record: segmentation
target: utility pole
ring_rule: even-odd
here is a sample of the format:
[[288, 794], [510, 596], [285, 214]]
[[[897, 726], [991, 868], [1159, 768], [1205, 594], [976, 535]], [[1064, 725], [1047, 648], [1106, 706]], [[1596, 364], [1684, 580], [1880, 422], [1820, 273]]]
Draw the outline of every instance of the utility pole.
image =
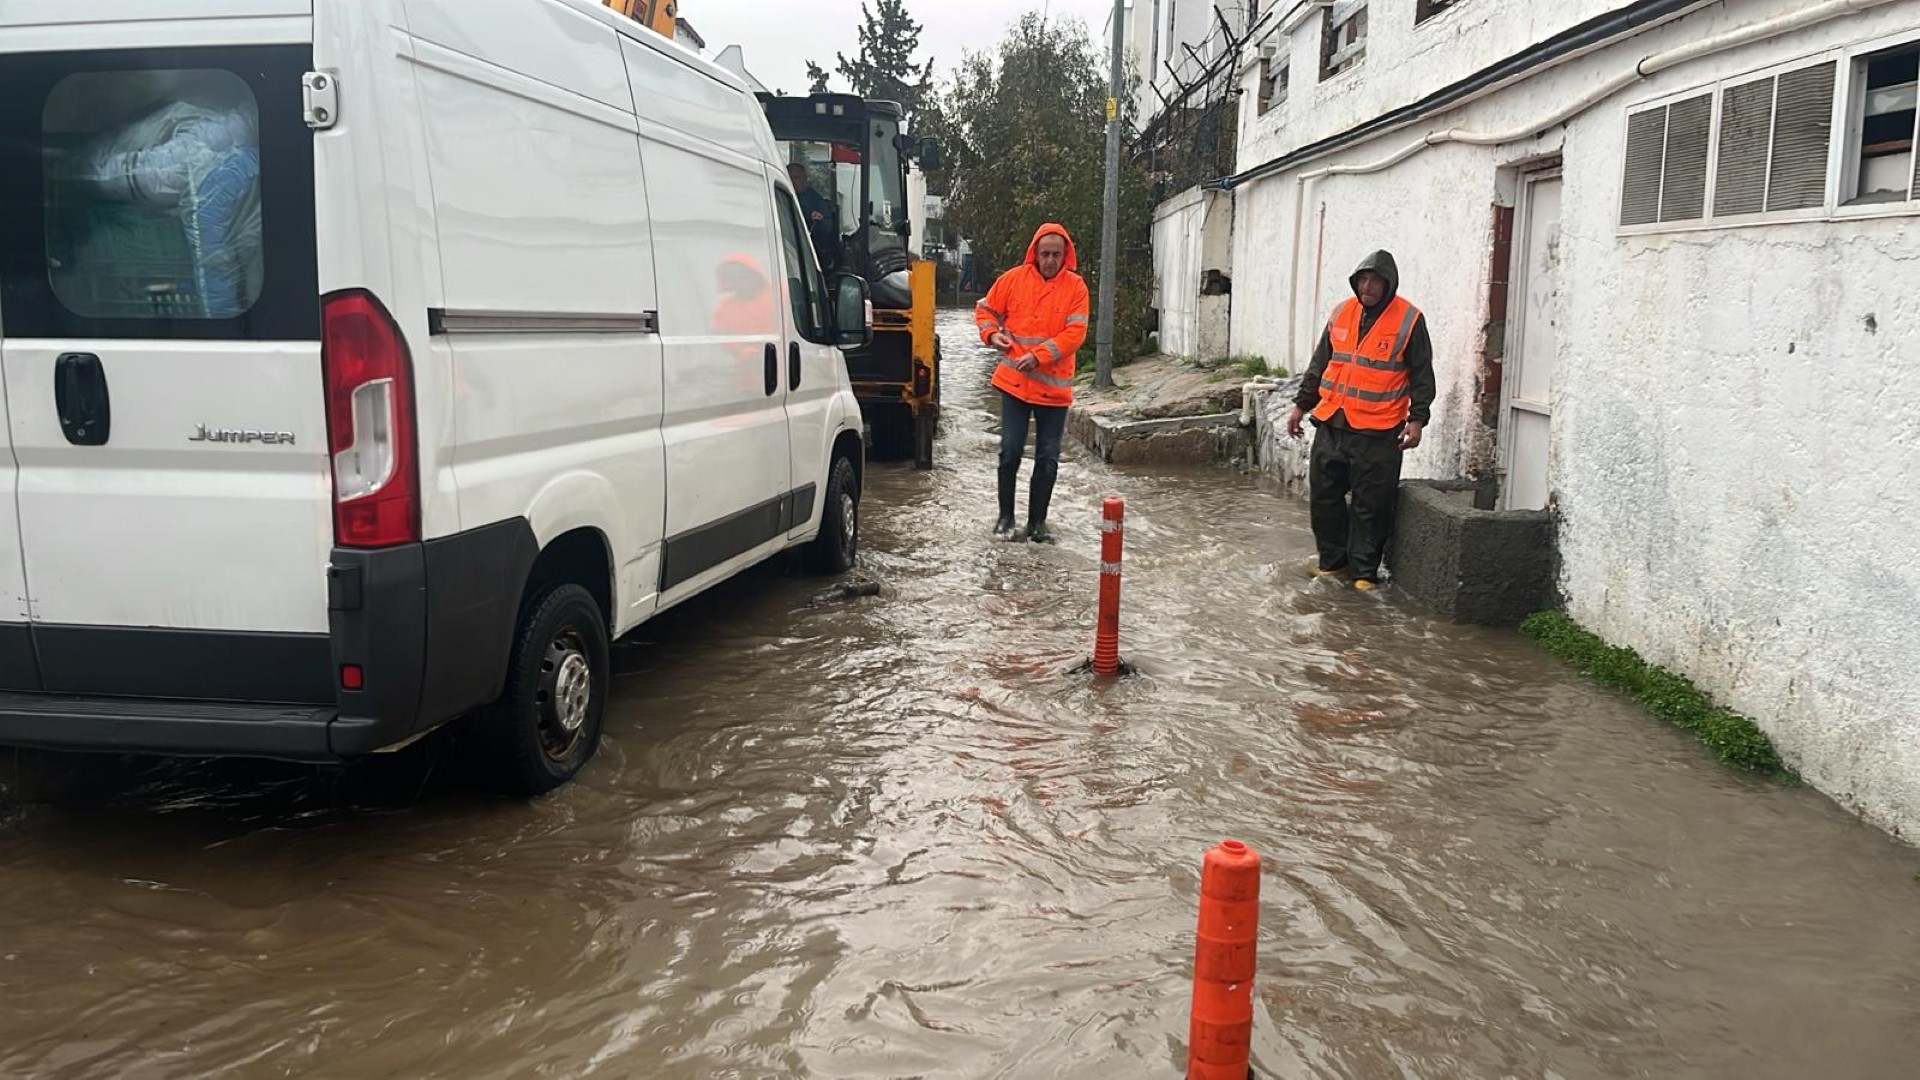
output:
[[1097, 330], [1095, 387], [1104, 389], [1113, 386], [1112, 378], [1115, 326], [1117, 243], [1120, 183], [1120, 99], [1123, 92], [1123, 34], [1124, 0], [1114, 0], [1111, 21], [1110, 89], [1106, 107], [1107, 115], [1106, 152]]

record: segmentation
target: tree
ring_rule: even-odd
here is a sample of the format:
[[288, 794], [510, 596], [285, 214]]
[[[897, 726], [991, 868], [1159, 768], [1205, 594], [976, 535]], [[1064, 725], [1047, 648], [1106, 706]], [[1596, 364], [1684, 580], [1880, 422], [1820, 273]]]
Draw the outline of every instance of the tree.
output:
[[[914, 61], [923, 27], [908, 14], [904, 0], [877, 0], [873, 7], [862, 1], [862, 24], [858, 31], [858, 51], [851, 60], [843, 53], [836, 54], [836, 72], [858, 96], [897, 101], [911, 119], [930, 93], [932, 61]], [[809, 60], [807, 67], [815, 93], [827, 90], [827, 73], [822, 66]]]
[[[1103, 57], [1083, 23], [1029, 13], [1011, 29], [994, 54], [969, 53], [959, 67], [941, 110], [949, 187], [948, 213], [951, 225], [970, 240], [976, 258], [1000, 271], [1021, 262], [1034, 230], [1046, 221], [1062, 222], [1075, 237], [1080, 269], [1097, 298], [1104, 177], [1107, 82]], [[1115, 357], [1129, 359], [1143, 350], [1151, 301], [1151, 201], [1146, 177], [1139, 169], [1123, 164], [1116, 268]], [[1080, 353], [1083, 365], [1091, 367], [1095, 350], [1092, 340]], [[1133, 99], [1131, 93], [1122, 95], [1123, 109]]]
[[823, 93], [829, 91], [829, 73], [815, 62], [807, 61], [807, 74], [810, 81], [809, 93]]

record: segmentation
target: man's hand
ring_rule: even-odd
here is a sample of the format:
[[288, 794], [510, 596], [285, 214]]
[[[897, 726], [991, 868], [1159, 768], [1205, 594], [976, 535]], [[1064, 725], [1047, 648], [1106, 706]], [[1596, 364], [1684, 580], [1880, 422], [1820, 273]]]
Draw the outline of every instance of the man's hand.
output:
[[1416, 448], [1421, 444], [1423, 427], [1422, 423], [1418, 421], [1408, 421], [1405, 426], [1399, 438], [1399, 445], [1402, 450], [1410, 450]]
[[1014, 344], [1010, 336], [1005, 331], [997, 331], [987, 338], [987, 343], [993, 348], [1004, 354], [1008, 354], [1012, 351]]
[[1304, 437], [1303, 421], [1307, 412], [1302, 407], [1295, 406], [1286, 420], [1286, 430], [1289, 437], [1297, 439]]
[[1037, 370], [1039, 363], [1038, 357], [1031, 353], [1011, 362], [1013, 367], [1022, 372], [1031, 372]]
[[816, 223], [820, 222], [824, 220], [824, 215], [818, 211], [813, 211], [810, 215], [810, 220]]

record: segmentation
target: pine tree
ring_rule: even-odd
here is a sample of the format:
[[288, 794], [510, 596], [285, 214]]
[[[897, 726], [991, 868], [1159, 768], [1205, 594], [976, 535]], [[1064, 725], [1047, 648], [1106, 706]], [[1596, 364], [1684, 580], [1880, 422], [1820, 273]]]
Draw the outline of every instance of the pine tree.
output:
[[[929, 94], [932, 61], [914, 61], [923, 27], [907, 12], [905, 0], [878, 0], [872, 5], [862, 2], [863, 21], [858, 33], [858, 53], [852, 58], [837, 53], [835, 71], [858, 96], [897, 101], [911, 118]], [[822, 66], [809, 61], [808, 71], [816, 92], [826, 89], [826, 72]]]

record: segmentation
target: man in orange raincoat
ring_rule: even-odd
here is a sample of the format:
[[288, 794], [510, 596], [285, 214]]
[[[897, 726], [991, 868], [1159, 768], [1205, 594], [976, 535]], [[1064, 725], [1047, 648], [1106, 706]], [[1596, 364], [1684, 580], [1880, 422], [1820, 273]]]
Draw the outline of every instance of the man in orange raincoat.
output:
[[1076, 368], [1076, 353], [1088, 331], [1089, 292], [1077, 269], [1077, 256], [1072, 238], [1063, 226], [1048, 222], [1035, 231], [1023, 264], [1003, 274], [976, 307], [976, 323], [983, 341], [1003, 355], [991, 379], [999, 393], [1002, 419], [998, 480], [999, 516], [994, 531], [1004, 539], [1015, 539], [1015, 499], [1018, 473], [1031, 422], [1035, 430], [1035, 462], [1030, 491], [1027, 539], [1044, 544], [1053, 540], [1045, 522], [1055, 481]]

